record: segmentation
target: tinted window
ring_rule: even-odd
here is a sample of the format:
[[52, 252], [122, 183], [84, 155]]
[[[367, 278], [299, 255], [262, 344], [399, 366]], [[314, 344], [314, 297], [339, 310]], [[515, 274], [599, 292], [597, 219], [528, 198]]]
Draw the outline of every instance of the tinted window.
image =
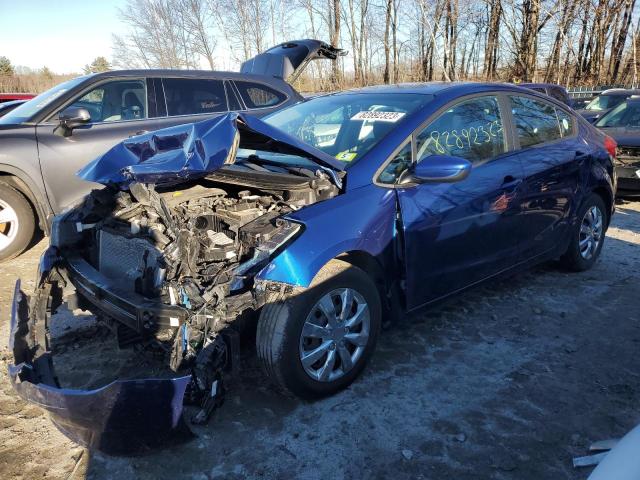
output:
[[632, 127], [636, 128], [640, 126], [640, 102], [636, 101], [626, 101], [615, 108], [596, 123], [596, 127]]
[[610, 109], [618, 105], [624, 101], [627, 97], [627, 95], [621, 94], [601, 94], [590, 102], [585, 108], [587, 110], [596, 111], [600, 111]]
[[502, 120], [500, 114], [498, 101], [496, 97], [489, 96], [476, 98], [459, 103], [450, 108], [443, 113], [416, 137], [418, 162], [431, 155], [447, 155], [460, 157], [472, 162], [479, 162], [500, 155], [506, 151]]
[[563, 103], [568, 104], [570, 103], [568, 96], [562, 89], [558, 88], [550, 88], [549, 93], [550, 96], [555, 99], [558, 100]]
[[574, 129], [574, 120], [572, 116], [564, 111], [560, 109], [556, 109], [559, 124], [562, 137], [572, 136]]
[[243, 109], [231, 83], [225, 80], [225, 85], [229, 107], [229, 111], [238, 111]]
[[226, 97], [222, 80], [194, 79], [170, 79], [163, 79], [165, 98], [169, 116], [214, 113], [227, 111]]
[[147, 118], [147, 104], [146, 83], [142, 80], [123, 80], [105, 83], [98, 86], [83, 95], [68, 106], [84, 108], [88, 110], [91, 116], [91, 122], [108, 122], [126, 120], [142, 119]]
[[512, 111], [517, 134], [521, 148], [527, 147], [555, 140], [561, 137], [561, 134], [555, 108], [549, 104], [526, 97], [511, 97]]
[[263, 84], [240, 81], [236, 81], [235, 83], [246, 106], [250, 109], [271, 107], [283, 102], [286, 98], [285, 94]]

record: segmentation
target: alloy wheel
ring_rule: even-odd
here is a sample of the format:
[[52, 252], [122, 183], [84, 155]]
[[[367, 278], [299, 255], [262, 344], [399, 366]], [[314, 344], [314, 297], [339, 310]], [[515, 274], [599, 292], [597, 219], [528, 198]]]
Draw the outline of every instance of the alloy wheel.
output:
[[337, 380], [353, 369], [362, 356], [369, 340], [370, 330], [370, 312], [367, 303], [361, 294], [350, 288], [339, 288], [331, 291], [321, 297], [311, 310], [305, 321], [300, 338], [299, 349], [300, 360], [305, 371], [311, 378], [323, 382], [329, 382]]
[[600, 209], [594, 205], [588, 209], [583, 218], [580, 229], [579, 236], [579, 248], [582, 259], [589, 260], [595, 255], [602, 240], [603, 234], [603, 215]]

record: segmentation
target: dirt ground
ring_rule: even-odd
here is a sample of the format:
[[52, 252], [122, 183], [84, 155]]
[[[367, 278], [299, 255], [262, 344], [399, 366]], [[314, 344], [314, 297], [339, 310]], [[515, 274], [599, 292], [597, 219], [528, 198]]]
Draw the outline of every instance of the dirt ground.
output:
[[[586, 479], [591, 469], [572, 469], [571, 457], [586, 454], [591, 441], [621, 436], [640, 421], [640, 307], [640, 202], [620, 204], [598, 265], [588, 273], [566, 274], [554, 265], [544, 265], [531, 272], [488, 283], [445, 304], [410, 317], [381, 336], [373, 361], [360, 379], [346, 391], [323, 401], [308, 403], [282, 396], [263, 378], [251, 353], [243, 361], [243, 372], [224, 405], [207, 426], [196, 428], [197, 438], [189, 443], [138, 458], [114, 458], [89, 452], [67, 440], [37, 407], [25, 404], [13, 394], [5, 373], [10, 354], [3, 348], [0, 369], [0, 478], [177, 479], [249, 478], [356, 479], [366, 478], [483, 479]], [[0, 267], [0, 342], [6, 346], [10, 297], [16, 277], [23, 277], [25, 291], [32, 289], [37, 260], [46, 245], [43, 241], [23, 256]]]

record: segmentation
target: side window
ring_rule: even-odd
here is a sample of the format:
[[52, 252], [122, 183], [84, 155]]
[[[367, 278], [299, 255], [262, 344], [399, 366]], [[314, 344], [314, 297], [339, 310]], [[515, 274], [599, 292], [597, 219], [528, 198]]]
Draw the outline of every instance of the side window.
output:
[[201, 114], [224, 112], [228, 111], [223, 81], [221, 80], [174, 78], [164, 78], [163, 83], [168, 115], [171, 116]]
[[119, 80], [101, 84], [73, 102], [70, 106], [84, 108], [89, 111], [92, 123], [140, 119], [148, 118], [146, 83], [142, 80]]
[[286, 96], [282, 93], [268, 86], [258, 83], [240, 81], [236, 81], [235, 83], [242, 98], [246, 106], [250, 109], [271, 107], [279, 104], [286, 100]]
[[574, 120], [572, 116], [564, 111], [560, 109], [556, 109], [559, 124], [562, 138], [567, 137], [572, 135], [574, 130]]
[[526, 97], [510, 97], [515, 126], [521, 148], [524, 148], [552, 141], [561, 138], [561, 134], [555, 107], [546, 103]]
[[224, 81], [226, 93], [229, 105], [229, 111], [239, 111], [243, 109], [238, 98], [234, 91], [233, 87], [229, 81]]
[[411, 164], [412, 160], [411, 141], [408, 141], [407, 143], [393, 159], [384, 169], [380, 174], [378, 178], [378, 182], [389, 184], [395, 184], [400, 176]]
[[506, 151], [504, 132], [498, 100], [495, 96], [483, 96], [464, 101], [453, 106], [443, 113], [421, 132], [416, 136], [417, 156], [418, 162], [431, 155], [449, 155], [463, 158], [473, 163], [481, 162], [497, 156]]

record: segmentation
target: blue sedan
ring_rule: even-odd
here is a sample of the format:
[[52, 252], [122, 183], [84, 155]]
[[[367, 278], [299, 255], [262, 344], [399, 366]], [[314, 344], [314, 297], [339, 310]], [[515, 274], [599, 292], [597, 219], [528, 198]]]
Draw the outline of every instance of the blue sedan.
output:
[[[314, 98], [275, 113], [262, 120], [233, 113], [207, 121], [161, 130], [126, 140], [80, 171], [80, 178], [106, 185], [54, 221], [50, 248], [43, 257], [31, 309], [24, 308], [27, 297], [17, 284], [12, 317], [12, 345], [15, 361], [10, 377], [19, 395], [46, 408], [63, 431], [77, 442], [115, 454], [150, 448], [169, 434], [183, 433], [182, 404], [187, 397], [200, 408], [192, 421], [203, 422], [220, 403], [229, 377], [237, 366], [238, 335], [246, 317], [255, 319], [257, 353], [267, 375], [280, 387], [304, 398], [318, 398], [342, 390], [356, 379], [373, 353], [381, 327], [404, 315], [500, 274], [521, 271], [537, 263], [559, 258], [567, 270], [583, 271], [592, 267], [599, 257], [614, 208], [616, 182], [613, 164], [617, 144], [559, 101], [514, 85], [433, 83], [372, 87]], [[68, 305], [89, 310], [114, 325], [121, 344], [160, 345], [173, 376], [166, 378], [119, 378], [105, 386], [88, 385], [84, 391], [64, 389], [64, 375], [55, 375], [45, 335], [65, 297]]]

